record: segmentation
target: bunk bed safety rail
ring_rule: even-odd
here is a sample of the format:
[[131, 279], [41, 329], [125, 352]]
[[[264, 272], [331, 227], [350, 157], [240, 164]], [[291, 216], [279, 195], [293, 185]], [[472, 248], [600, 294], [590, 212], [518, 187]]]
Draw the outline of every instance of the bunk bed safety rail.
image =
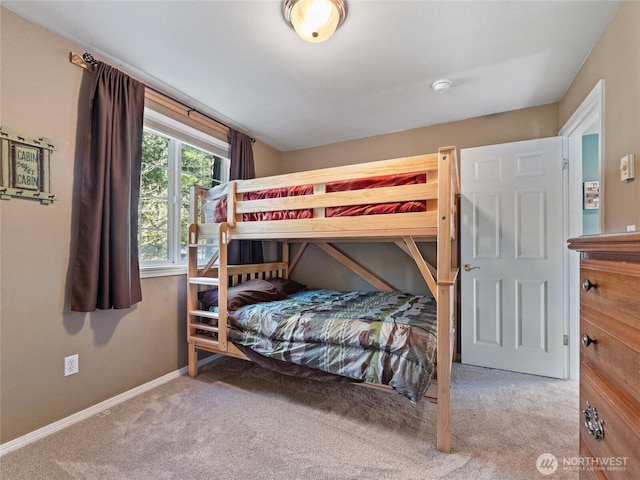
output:
[[253, 191], [327, 183], [338, 181], [346, 181], [364, 179], [375, 177], [422, 172], [434, 172], [438, 170], [438, 154], [426, 154], [416, 156], [335, 167], [325, 168], [246, 180], [239, 181], [238, 193], [245, 193]]
[[[316, 213], [322, 214], [324, 208], [350, 206], [366, 203], [401, 202], [417, 200], [436, 200], [437, 196], [436, 174], [438, 168], [437, 157], [433, 154], [389, 160], [309, 171], [241, 181], [234, 186], [234, 192], [228, 196], [238, 203], [230, 212], [236, 213], [236, 219], [241, 219], [241, 213], [258, 213], [281, 210], [298, 210], [317, 209]], [[353, 190], [347, 190], [340, 187], [335, 188], [336, 183], [344, 184], [348, 182], [372, 180], [383, 177], [407, 175], [405, 174], [425, 174], [427, 183], [415, 185], [394, 185], [368, 189], [360, 186]], [[312, 191], [308, 194], [251, 200], [242, 200], [258, 192], [276, 189], [291, 189], [298, 187], [311, 187]]]
[[[227, 221], [231, 228], [231, 235], [240, 238], [304, 238], [316, 237], [324, 234], [338, 238], [354, 236], [354, 230], [361, 231], [363, 236], [376, 236], [387, 237], [394, 235], [435, 236], [437, 227], [438, 183], [438, 153], [411, 157], [315, 170], [255, 179], [230, 182], [227, 197]], [[271, 220], [257, 227], [254, 220]], [[404, 179], [398, 182], [389, 178]]]

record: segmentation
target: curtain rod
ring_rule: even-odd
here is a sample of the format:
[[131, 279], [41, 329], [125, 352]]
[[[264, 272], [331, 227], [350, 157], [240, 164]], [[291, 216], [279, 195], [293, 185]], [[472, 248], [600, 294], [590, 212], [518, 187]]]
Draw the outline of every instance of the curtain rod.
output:
[[[186, 109], [186, 116], [197, 121], [199, 119], [191, 117], [192, 112], [212, 122], [215, 125], [206, 125], [221, 133], [227, 134], [230, 127], [224, 123], [206, 114], [163, 92], [153, 87], [151, 87], [145, 84], [145, 88], [162, 97]], [[98, 62], [91, 53], [85, 52], [81, 57], [78, 53], [70, 52], [70, 62], [84, 69], [93, 73], [94, 69]], [[251, 138], [252, 143], [255, 143], [256, 139], [252, 137]], [[158, 98], [150, 98], [157, 102]], [[170, 107], [165, 104], [165, 106]]]

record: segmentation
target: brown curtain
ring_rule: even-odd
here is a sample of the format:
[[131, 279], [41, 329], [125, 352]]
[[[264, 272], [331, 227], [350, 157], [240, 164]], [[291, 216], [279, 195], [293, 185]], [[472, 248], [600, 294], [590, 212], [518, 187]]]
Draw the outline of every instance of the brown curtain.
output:
[[[255, 178], [255, 168], [252, 147], [253, 140], [248, 136], [229, 127], [228, 136], [228, 140], [230, 147], [230, 180], [247, 179]], [[258, 241], [241, 240], [230, 243], [228, 249], [228, 263], [233, 265], [242, 264], [263, 263], [263, 256], [262, 243]]]
[[122, 309], [130, 307], [142, 300], [139, 273], [137, 236], [145, 86], [110, 66], [100, 62], [96, 68], [90, 94], [90, 112], [84, 154], [82, 160], [82, 183], [80, 196], [77, 253], [74, 266], [71, 305], [73, 311], [90, 312], [96, 309]]

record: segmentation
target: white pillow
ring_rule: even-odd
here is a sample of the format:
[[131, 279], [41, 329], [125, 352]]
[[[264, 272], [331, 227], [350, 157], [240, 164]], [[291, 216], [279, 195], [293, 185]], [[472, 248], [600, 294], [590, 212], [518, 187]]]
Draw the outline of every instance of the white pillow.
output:
[[208, 190], [206, 197], [205, 196], [206, 201], [210, 201], [217, 200], [227, 195], [228, 187], [228, 183], [222, 183]]
[[224, 183], [216, 186], [208, 190], [207, 194], [204, 198], [205, 202], [202, 207], [204, 214], [206, 223], [215, 223], [214, 219], [215, 207], [218, 201], [222, 198], [226, 196], [228, 191], [228, 183]]

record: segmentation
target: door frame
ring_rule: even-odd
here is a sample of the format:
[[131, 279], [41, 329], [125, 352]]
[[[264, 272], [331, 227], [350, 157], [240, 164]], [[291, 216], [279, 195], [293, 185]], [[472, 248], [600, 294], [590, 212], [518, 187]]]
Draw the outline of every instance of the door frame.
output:
[[[583, 101], [560, 130], [559, 134], [563, 139], [563, 158], [567, 165], [568, 187], [565, 192], [564, 206], [565, 214], [565, 240], [582, 235], [582, 135], [598, 133], [598, 157], [600, 173], [600, 232], [604, 231], [604, 144], [604, 124], [605, 80], [601, 79]], [[568, 345], [569, 349], [568, 362], [565, 369], [571, 379], [577, 379], [579, 375], [580, 325], [579, 321], [580, 307], [579, 302], [580, 254], [567, 248], [564, 255], [565, 271], [565, 289], [569, 297], [565, 305], [565, 330], [568, 334]]]

